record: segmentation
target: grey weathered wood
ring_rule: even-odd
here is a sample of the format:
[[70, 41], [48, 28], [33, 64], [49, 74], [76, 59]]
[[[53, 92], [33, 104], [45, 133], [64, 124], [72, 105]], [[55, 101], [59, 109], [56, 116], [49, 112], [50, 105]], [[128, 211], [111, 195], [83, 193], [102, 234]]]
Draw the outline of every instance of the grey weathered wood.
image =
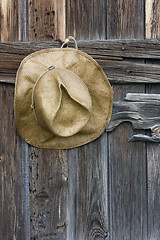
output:
[[159, 105], [160, 98], [160, 94], [143, 94], [127, 93], [126, 98], [125, 96], [125, 101], [115, 101], [113, 105], [113, 112], [112, 116], [111, 121], [107, 129], [107, 131], [111, 131], [119, 125], [124, 122], [129, 122], [131, 123], [133, 128], [136, 129], [143, 129], [147, 130], [147, 129], [151, 130], [151, 135], [153, 136], [149, 136], [143, 135], [144, 134], [130, 136], [130, 141], [143, 141], [160, 142], [160, 114], [159, 116], [160, 108], [160, 103]]
[[68, 178], [68, 169], [66, 155], [66, 151], [38, 149], [29, 145], [29, 158], [30, 180], [29, 179], [30, 187], [30, 203], [31, 235], [31, 239], [35, 239], [56, 240], [60, 239], [62, 240], [66, 240], [66, 230], [67, 226], [66, 217], [66, 205]]
[[[67, 213], [68, 225], [67, 232], [67, 240], [93, 240], [108, 239], [108, 178], [108, 161], [106, 144], [107, 146], [107, 133], [105, 133], [100, 138], [84, 146], [74, 149], [68, 151], [69, 182]], [[89, 1], [79, 0], [81, 1], [67, 0], [67, 33], [76, 37], [76, 39], [106, 39], [106, 1], [93, 0]], [[89, 42], [78, 41], [79, 49], [86, 52], [91, 48], [86, 46]], [[122, 57], [104, 56], [105, 59], [114, 60], [122, 60]], [[94, 45], [93, 50], [95, 54], [94, 49], [95, 45]], [[99, 59], [99, 52], [97, 56]]]
[[0, 152], [0, 239], [21, 239], [30, 240], [30, 213], [29, 198], [29, 179], [27, 159], [28, 159], [28, 146], [16, 135], [14, 118], [13, 105], [13, 97], [14, 89], [12, 85], [8, 85], [2, 84], [0, 87]]
[[147, 102], [156, 101], [156, 102], [160, 101], [160, 94], [150, 94], [144, 93], [146, 94], [140, 93], [142, 94], [136, 93], [127, 93], [125, 99], [125, 101], [136, 102]]
[[100, 138], [84, 146], [74, 149], [68, 151], [69, 175], [68, 205], [67, 208], [68, 221], [67, 236], [67, 240], [80, 240], [107, 239], [108, 233], [108, 177], [108, 165], [108, 155], [106, 147], [108, 143], [107, 139], [107, 135], [105, 132]]
[[[93, 48], [90, 53], [98, 62], [104, 70], [112, 84], [127, 83], [160, 83], [160, 65], [154, 64], [147, 64], [135, 62], [131, 62], [129, 57], [127, 62], [126, 56], [124, 59], [114, 55], [116, 50], [112, 49], [112, 55], [99, 55], [99, 49], [94, 49], [95, 43], [94, 41], [93, 46], [89, 42], [89, 46]], [[35, 51], [46, 48], [55, 47], [59, 47], [59, 45], [56, 41], [52, 43], [38, 43], [40, 44], [32, 43], [33, 44], [25, 43], [20, 44], [18, 43], [13, 44], [3, 43], [0, 44], [0, 54], [1, 52], [0, 60], [1, 58], [0, 65], [0, 82], [7, 81], [11, 83], [14, 82], [15, 77], [11, 78], [11, 75], [15, 74], [17, 70], [20, 63], [25, 56]], [[105, 43], [106, 48], [110, 47], [109, 42], [107, 44]], [[85, 50], [88, 54], [90, 52], [85, 48], [81, 50]], [[154, 46], [154, 43], [150, 43], [150, 47]], [[10, 78], [6, 75], [10, 74]], [[127, 44], [130, 44], [129, 40]], [[160, 55], [160, 49], [159, 51], [159, 57]], [[110, 42], [113, 43], [113, 41]], [[134, 49], [133, 52], [134, 54]]]
[[[160, 160], [159, 162], [160, 156], [160, 145], [155, 143], [147, 143], [147, 170], [148, 174], [147, 178], [148, 192], [147, 199], [148, 197], [148, 238], [149, 240], [154, 239], [158, 239], [160, 235], [160, 211], [157, 209], [160, 209]], [[146, 0], [146, 38], [151, 38], [160, 39], [160, 1], [150, 0]], [[158, 84], [154, 86], [152, 85], [147, 85], [146, 88], [146, 92], [149, 94], [159, 94], [160, 92], [160, 85]], [[155, 64], [157, 62], [153, 61], [149, 61], [147, 60], [146, 62], [151, 64]]]

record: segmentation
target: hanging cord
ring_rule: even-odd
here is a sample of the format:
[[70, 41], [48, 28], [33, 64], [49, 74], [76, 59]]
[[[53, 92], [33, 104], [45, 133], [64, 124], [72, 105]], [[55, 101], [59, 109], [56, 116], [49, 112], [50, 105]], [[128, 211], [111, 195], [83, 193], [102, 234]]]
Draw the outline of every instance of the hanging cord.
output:
[[78, 46], [76, 41], [74, 37], [70, 36], [64, 41], [64, 42], [61, 47], [62, 48], [65, 46], [63, 45], [68, 45], [68, 44], [71, 40], [74, 41], [75, 47], [77, 50], [78, 48]]
[[41, 74], [36, 81], [33, 88], [32, 93], [32, 98], [31, 109], [33, 110], [35, 119], [37, 120], [35, 109], [34, 97], [35, 89], [39, 81], [42, 77], [44, 74], [53, 69], [55, 69], [55, 67], [53, 66], [51, 66]]

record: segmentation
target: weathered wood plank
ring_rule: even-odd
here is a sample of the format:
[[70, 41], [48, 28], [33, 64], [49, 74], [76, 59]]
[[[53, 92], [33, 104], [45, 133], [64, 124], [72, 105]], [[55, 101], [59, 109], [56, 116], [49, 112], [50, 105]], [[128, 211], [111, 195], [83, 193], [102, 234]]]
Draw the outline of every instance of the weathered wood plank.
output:
[[[119, 40], [115, 40], [95, 41], [96, 40], [88, 41], [87, 40], [81, 41], [77, 41], [79, 49], [86, 52], [87, 53], [92, 55], [99, 56], [96, 58], [103, 58], [111, 56], [117, 58], [138, 58], [142, 59], [146, 58], [153, 59], [160, 59], [160, 41], [154, 40], [134, 40], [136, 39], [128, 40]], [[51, 41], [53, 42], [36, 42], [26, 43], [28, 42], [22, 43], [15, 42], [13, 43], [0, 43], [0, 49], [1, 53], [22, 54], [26, 55], [38, 50], [44, 49], [45, 48], [60, 47], [59, 43], [55, 41]], [[71, 47], [73, 47], [73, 44], [70, 44]]]
[[[129, 143], [128, 138], [132, 135], [133, 131], [131, 125], [127, 123], [123, 123], [117, 128], [113, 132], [109, 133], [108, 147], [109, 155], [109, 197], [110, 207], [109, 205], [110, 212], [109, 231], [110, 235], [109, 240], [125, 239], [126, 240], [147, 240], [147, 223], [146, 184], [146, 153], [145, 144], [141, 142], [137, 143]], [[131, 38], [144, 39], [144, 1], [135, 1], [107, 0], [107, 38]], [[145, 87], [143, 83], [138, 85], [134, 84], [130, 84], [119, 85], [113, 85], [114, 100], [119, 102], [123, 100], [127, 92], [145, 92]], [[122, 46], [121, 51], [125, 53], [126, 46]], [[143, 64], [143, 58], [139, 63]], [[139, 55], [139, 50], [135, 50]], [[131, 50], [135, 49], [132, 46]], [[134, 53], [130, 55], [134, 55]]]
[[84, 146], [74, 149], [68, 151], [69, 175], [69, 181], [68, 204], [67, 210], [68, 212], [68, 227], [67, 240], [80, 240], [107, 239], [108, 233], [108, 177], [108, 168], [107, 164], [108, 160], [107, 157], [108, 155], [106, 145], [107, 147], [107, 135], [105, 132], [100, 138]]
[[[135, 123], [140, 119], [135, 109], [135, 116], [132, 116], [131, 112], [133, 105], [129, 106], [129, 102], [125, 103], [120, 101], [115, 101], [114, 105], [112, 118], [108, 129], [115, 124], [115, 118], [117, 118], [117, 123], [123, 123], [118, 127], [111, 133], [109, 133], [109, 148], [110, 190], [110, 232], [110, 239], [116, 240], [118, 235], [121, 239], [134, 239], [138, 240], [141, 239], [146, 240], [147, 234], [147, 215], [146, 182], [146, 159], [145, 144], [141, 142], [131, 143], [128, 142], [129, 138], [134, 134], [132, 126], [127, 123], [124, 124], [125, 118], [127, 122], [131, 122]], [[116, 100], [122, 99], [123, 95], [128, 92], [128, 85], [123, 85], [123, 92], [121, 93], [122, 86], [120, 87], [114, 88], [114, 96]], [[137, 88], [134, 85], [133, 92]], [[129, 90], [133, 89], [130, 85]], [[141, 92], [143, 89], [141, 86]], [[120, 108], [121, 102], [122, 106]], [[132, 237], [130, 238], [130, 234]], [[117, 106], [117, 112], [116, 109]]]
[[140, 93], [142, 94], [136, 93], [127, 93], [125, 99], [125, 101], [136, 102], [149, 102], [153, 101], [156, 102], [160, 101], [160, 94], [146, 94], [146, 93], [144, 94]]
[[109, 0], [107, 2], [107, 38], [115, 39], [119, 39], [119, 38], [123, 39], [130, 38], [143, 39], [144, 37], [144, 1], [127, 1], [115, 0], [117, 1], [111, 0], [113, 1]]
[[0, 87], [0, 146], [0, 239], [21, 239], [30, 240], [30, 225], [29, 202], [29, 187], [28, 182], [29, 178], [27, 161], [28, 155], [28, 148], [27, 144], [22, 141], [16, 134], [15, 128], [13, 106], [13, 96], [14, 88], [10, 85], [6, 85], [2, 84]]
[[[108, 233], [108, 196], [107, 187], [108, 183], [107, 174], [108, 167], [107, 152], [107, 134], [105, 133], [100, 138], [84, 146], [74, 149], [68, 151], [69, 181], [68, 201], [67, 210], [68, 227], [67, 230], [67, 240], [90, 240], [107, 239]], [[78, 1], [71, 0], [67, 0], [67, 21], [66, 19], [67, 27], [66, 26], [68, 35], [72, 35], [77, 39], [106, 39], [106, 1], [93, 0], [89, 1], [82, 0]], [[83, 46], [84, 51], [90, 50], [84, 42], [78, 42], [79, 48], [81, 51], [81, 43]], [[108, 59], [114, 58], [112, 56], [108, 56]]]
[[119, 125], [124, 122], [129, 122], [131, 123], [133, 128], [136, 129], [143, 129], [147, 130], [147, 129], [151, 130], [151, 135], [153, 136], [148, 136], [141, 134], [130, 136], [130, 140], [133, 141], [143, 141], [160, 142], [160, 118], [159, 114], [160, 110], [160, 103], [159, 105], [160, 98], [160, 94], [142, 94], [128, 93], [125, 98], [125, 101], [115, 101], [113, 107], [113, 112], [112, 116], [111, 121], [107, 129], [107, 131], [111, 131]]
[[[30, 204], [31, 234], [31, 239], [36, 240], [66, 240], [67, 218], [66, 216], [68, 175], [67, 156], [66, 151], [62, 150], [62, 151], [38, 149], [29, 145], [29, 161], [30, 177], [29, 181], [30, 187]], [[36, 41], [36, 43], [28, 43], [28, 46], [25, 50], [25, 54], [21, 46], [20, 55], [21, 59], [32, 52], [45, 48], [46, 48], [46, 44], [38, 41], [51, 41], [60, 38], [65, 39], [65, 4], [66, 0], [60, 0], [34, 1], [30, 0], [28, 3], [28, 16], [29, 32], [28, 37], [29, 41]], [[59, 42], [48, 42], [49, 47], [60, 47]], [[12, 64], [11, 62], [10, 68], [12, 68]]]
[[160, 39], [160, 2], [157, 0], [146, 0], [146, 10], [145, 8], [146, 16], [146, 38], [159, 39]]
[[1, 4], [1, 15], [0, 19], [1, 31], [0, 30], [1, 40], [3, 42], [23, 41], [25, 40], [26, 42], [27, 28], [28, 27], [27, 24], [26, 17], [27, 13], [26, 2], [25, 0], [4, 0], [6, 1], [1, 1], [0, 6]]
[[82, 40], [87, 39], [106, 39], [106, 1], [104, 0], [98, 1], [100, 0], [81, 0], [77, 1], [71, 0], [67, 0], [66, 23], [66, 31], [68, 36], [70, 35], [74, 36], [77, 40], [80, 39]]
[[[159, 159], [160, 153], [160, 147], [158, 143], [147, 143], [147, 160], [148, 182], [148, 235], [148, 239], [158, 239], [160, 235], [160, 211], [157, 209], [160, 209], [160, 173], [159, 175], [160, 169], [160, 163]], [[160, 39], [160, 1], [152, 0], [150, 1], [146, 0], [146, 38], [149, 38]], [[160, 88], [159, 84], [155, 85], [156, 86], [148, 84], [146, 87], [146, 92], [149, 94], [159, 94], [160, 92]], [[148, 61], [147, 59], [146, 63], [156, 64], [156, 62], [154, 61]], [[157, 132], [158, 136], [159, 134], [160, 125]]]
[[66, 151], [50, 150], [39, 149], [29, 146], [29, 158], [30, 180], [30, 199], [31, 209], [30, 207], [31, 215], [31, 239], [57, 240], [59, 239], [66, 240], [66, 230], [67, 226], [66, 217], [66, 200], [67, 196], [68, 174], [68, 169], [66, 155]]
[[[94, 58], [102, 67], [105, 71], [109, 79], [113, 84], [120, 83], [160, 83], [160, 65], [154, 64], [148, 64], [132, 62], [127, 62], [126, 56], [124, 59], [125, 61], [121, 58], [114, 56], [114, 52], [113, 50], [113, 56], [99, 55], [99, 50], [94, 49], [94, 53], [91, 54]], [[17, 70], [20, 63], [25, 56], [37, 50], [42, 49], [46, 47], [53, 47], [51, 43], [39, 43], [38, 45], [35, 43], [30, 44], [26, 43], [20, 44], [12, 44], [4, 43], [0, 45], [0, 54], [1, 52], [0, 61], [0, 73], [11, 74], [15, 74]], [[7, 78], [2, 75], [0, 77], [0, 81], [4, 82], [5, 78], [7, 82]], [[59, 44], [54, 42], [54, 47], [59, 47]], [[97, 51], [97, 55], [95, 54]], [[10, 81], [13, 82], [13, 80]]]
[[51, 41], [60, 38], [64, 39], [66, 34], [65, 33], [65, 25], [66, 27], [65, 20], [65, 0], [52, 0], [42, 1], [44, 0], [34, 1], [30, 0], [29, 2], [28, 0], [28, 13], [29, 33], [29, 41]]
[[[160, 209], [160, 177], [159, 173], [160, 167], [160, 163], [159, 159], [160, 153], [160, 144], [159, 146], [160, 138], [160, 120], [158, 126], [155, 126], [155, 131], [154, 129], [155, 135], [155, 141], [154, 140], [154, 134], [151, 140], [154, 142], [158, 141], [157, 142], [159, 143], [147, 143], [147, 161], [148, 181], [148, 239], [158, 239], [160, 234], [160, 211], [157, 209]], [[158, 83], [155, 87], [152, 85], [148, 85], [146, 89], [148, 94], [158, 94], [159, 96], [160, 91], [160, 87]]]

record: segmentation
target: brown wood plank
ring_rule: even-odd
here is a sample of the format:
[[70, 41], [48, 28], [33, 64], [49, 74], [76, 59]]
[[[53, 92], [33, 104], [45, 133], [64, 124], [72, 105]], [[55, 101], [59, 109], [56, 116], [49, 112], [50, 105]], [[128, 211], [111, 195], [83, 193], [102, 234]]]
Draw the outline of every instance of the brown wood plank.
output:
[[[124, 239], [127, 240], [147, 240], [147, 220], [146, 185], [146, 151], [144, 143], [132, 143], [128, 142], [129, 137], [133, 134], [133, 128], [127, 123], [123, 123], [111, 133], [109, 133], [109, 141], [108, 145], [109, 157], [109, 187], [110, 197], [109, 201], [110, 217], [109, 226], [110, 240]], [[123, 1], [119, 0], [117, 1], [108, 0], [107, 19], [107, 38], [131, 38], [144, 39], [144, 1]], [[122, 85], [114, 85], [113, 88], [114, 97], [115, 101], [122, 101], [127, 93], [128, 92], [144, 92], [145, 88], [143, 84], [136, 85], [132, 84], [129, 85], [126, 84]], [[144, 60], [140, 60], [140, 64], [142, 64]]]
[[28, 148], [27, 144], [22, 141], [16, 134], [15, 127], [13, 105], [13, 101], [14, 89], [12, 85], [1, 84], [0, 89], [0, 150], [0, 239], [21, 239], [30, 240], [30, 226], [29, 203], [29, 191], [28, 178], [29, 178], [27, 161], [28, 155]]
[[1, 41], [4, 42], [22, 41], [24, 40], [26, 41], [27, 28], [26, 13], [27, 15], [26, 1], [24, 0], [4, 0], [6, 1], [1, 1], [0, 6], [1, 4], [1, 13], [0, 15], [1, 29], [0, 33], [1, 37]]
[[[110, 176], [109, 180], [110, 184], [109, 186], [110, 190], [110, 225], [109, 231], [111, 240], [116, 240], [117, 236], [121, 239], [134, 239], [138, 240], [140, 239], [147, 240], [147, 230], [146, 223], [147, 225], [146, 190], [146, 160], [145, 143], [134, 143], [128, 142], [129, 138], [135, 133], [136, 133], [128, 123], [123, 123], [111, 133], [109, 133], [109, 170]], [[145, 87], [139, 86], [137, 90], [137, 85], [133, 85], [129, 86], [126, 85], [122, 86], [114, 86], [114, 94], [115, 100], [121, 100], [129, 90], [134, 92], [143, 91]], [[142, 133], [144, 132], [139, 130], [140, 132]]]
[[[160, 41], [154, 40], [132, 40], [134, 39], [128, 40], [120, 40], [115, 39], [117, 40], [95, 41], [86, 41], [88, 40], [82, 41], [77, 41], [79, 49], [86, 52], [87, 53], [94, 56], [96, 58], [105, 59], [103, 60], [110, 58], [108, 57], [112, 57], [116, 60], [121, 60], [124, 58], [128, 58], [132, 59], [136, 58], [141, 59], [160, 59]], [[60, 47], [60, 44], [56, 41], [52, 41], [54, 42], [34, 42], [28, 43], [30, 42], [17, 43], [19, 42], [13, 43], [0, 43], [0, 49], [1, 53], [19, 54], [23, 55], [27, 55], [35, 51], [36, 51], [47, 48], [51, 48]], [[69, 44], [70, 47], [74, 47], [73, 44]]]
[[66, 31], [68, 36], [70, 35], [74, 36], [77, 40], [80, 39], [82, 40], [87, 39], [106, 39], [106, 1], [104, 0], [98, 1], [100, 0], [85, 0], [87, 1], [81, 0], [77, 1], [73, 0], [67, 0], [66, 3], [67, 8], [66, 15]]
[[55, 40], [59, 38], [65, 39], [66, 35], [65, 31], [65, 0], [52, 0], [42, 1], [44, 0], [35, 1], [29, 0], [28, 3], [28, 14], [29, 34], [29, 41], [51, 41]]
[[115, 39], [119, 39], [119, 38], [123, 39], [130, 38], [143, 39], [144, 37], [144, 1], [137, 1], [139, 0], [133, 1], [127, 1], [116, 0], [118, 1], [112, 0], [113, 1], [108, 0], [107, 3], [107, 38]]

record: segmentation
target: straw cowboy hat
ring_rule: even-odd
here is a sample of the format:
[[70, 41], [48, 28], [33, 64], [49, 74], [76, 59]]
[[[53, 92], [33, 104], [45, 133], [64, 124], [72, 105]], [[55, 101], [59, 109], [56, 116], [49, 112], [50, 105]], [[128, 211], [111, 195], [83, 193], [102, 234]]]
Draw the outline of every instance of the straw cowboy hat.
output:
[[[15, 97], [14, 102], [16, 126], [21, 137], [28, 143], [39, 148], [58, 149], [67, 149], [77, 147], [85, 144], [97, 138], [102, 134], [109, 122], [111, 116], [113, 97], [111, 86], [104, 72], [95, 60], [85, 53], [73, 48], [52, 48], [35, 52], [26, 57], [21, 63], [16, 75]], [[69, 37], [63, 45], [69, 42], [73, 38]]]

